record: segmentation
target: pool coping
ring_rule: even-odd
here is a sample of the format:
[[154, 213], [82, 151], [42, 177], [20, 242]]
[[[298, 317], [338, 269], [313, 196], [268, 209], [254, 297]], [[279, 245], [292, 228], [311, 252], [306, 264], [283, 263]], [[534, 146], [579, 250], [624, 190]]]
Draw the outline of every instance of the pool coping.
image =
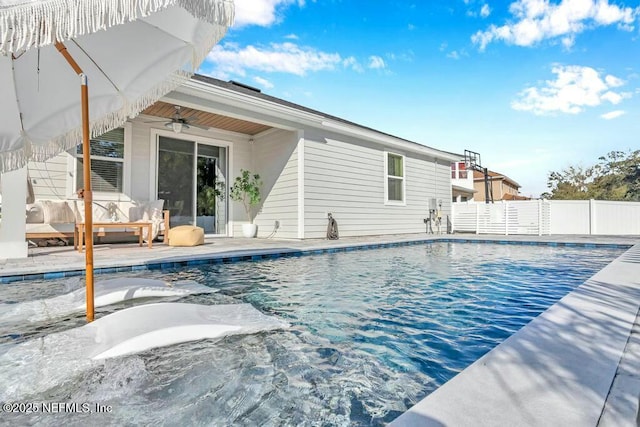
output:
[[[357, 243], [335, 244], [329, 247], [315, 246], [303, 248], [246, 249], [230, 252], [199, 254], [188, 254], [144, 261], [132, 261], [128, 259], [121, 259], [111, 265], [99, 266], [94, 266], [94, 275], [153, 270], [164, 270], [213, 264], [263, 260], [285, 257], [293, 257], [384, 248], [426, 244], [435, 242], [478, 243], [510, 245], [527, 245], [540, 246], [629, 249], [633, 244], [623, 243], [607, 243], [570, 241], [520, 240], [505, 239], [448, 237], [435, 236], [427, 238], [410, 238], [405, 240], [370, 243]], [[55, 267], [44, 265], [31, 265], [27, 273], [4, 268], [0, 269], [0, 284], [5, 284], [22, 281], [59, 279], [67, 277], [83, 276], [85, 271], [84, 266], [62, 265]]]

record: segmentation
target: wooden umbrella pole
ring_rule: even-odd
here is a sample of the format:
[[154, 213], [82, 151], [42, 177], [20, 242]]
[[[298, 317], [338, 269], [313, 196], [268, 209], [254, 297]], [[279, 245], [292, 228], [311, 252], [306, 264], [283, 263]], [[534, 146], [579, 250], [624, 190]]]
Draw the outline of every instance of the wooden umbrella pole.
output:
[[88, 322], [94, 321], [94, 290], [93, 241], [92, 197], [91, 184], [90, 145], [89, 120], [89, 110], [87, 77], [62, 43], [56, 42], [56, 47], [73, 69], [81, 78], [81, 101], [82, 121], [83, 155], [83, 170], [84, 190], [83, 194], [85, 214], [84, 226], [85, 244], [86, 250], [85, 254], [86, 264], [86, 317]]

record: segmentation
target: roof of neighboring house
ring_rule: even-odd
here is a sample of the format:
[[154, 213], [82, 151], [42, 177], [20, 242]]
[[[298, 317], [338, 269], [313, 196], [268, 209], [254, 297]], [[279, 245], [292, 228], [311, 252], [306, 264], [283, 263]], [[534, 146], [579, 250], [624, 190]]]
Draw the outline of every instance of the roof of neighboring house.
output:
[[[510, 178], [505, 175], [489, 170], [488, 169], [488, 174], [492, 181], [495, 180], [503, 180], [513, 185], [514, 187], [518, 188], [522, 187], [517, 182]], [[484, 181], [484, 175], [482, 172], [474, 170], [474, 181]]]
[[324, 118], [352, 126], [386, 136], [425, 148], [427, 148], [442, 153], [447, 158], [454, 157], [461, 160], [465, 157], [461, 154], [429, 147], [425, 145], [374, 129], [334, 116], [315, 110], [272, 96], [262, 93], [260, 89], [234, 81], [224, 81], [214, 78], [197, 74], [191, 78], [194, 80], [215, 86], [249, 96], [267, 101], [304, 112], [320, 116]]
[[524, 196], [511, 194], [507, 193], [502, 196], [502, 200], [531, 200], [531, 197]]
[[465, 187], [464, 187], [456, 185], [452, 185], [452, 190], [462, 193], [467, 194], [473, 194], [479, 191]]

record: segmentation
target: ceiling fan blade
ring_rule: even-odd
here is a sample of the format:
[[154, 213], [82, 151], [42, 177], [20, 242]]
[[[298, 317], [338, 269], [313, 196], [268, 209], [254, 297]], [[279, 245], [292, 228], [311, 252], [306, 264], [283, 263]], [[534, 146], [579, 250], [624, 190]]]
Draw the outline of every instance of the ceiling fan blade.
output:
[[194, 114], [187, 117], [180, 117], [184, 120], [188, 122], [191, 121], [197, 121], [198, 119], [197, 115], [195, 114]]
[[188, 126], [191, 127], [197, 128], [205, 130], [209, 130], [210, 128], [210, 127], [199, 125], [191, 123], [187, 123]]

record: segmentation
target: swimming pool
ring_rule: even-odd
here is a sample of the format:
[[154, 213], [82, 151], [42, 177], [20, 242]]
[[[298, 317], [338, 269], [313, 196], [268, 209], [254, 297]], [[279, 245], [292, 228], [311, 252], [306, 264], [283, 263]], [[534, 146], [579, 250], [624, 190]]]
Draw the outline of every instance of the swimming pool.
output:
[[[423, 245], [206, 266], [140, 274], [174, 280], [191, 279], [218, 289], [216, 294], [191, 296], [180, 301], [207, 304], [249, 302], [265, 313], [285, 319], [294, 326], [287, 330], [179, 345], [77, 368], [72, 364], [47, 367], [68, 374], [67, 382], [28, 384], [32, 392], [20, 397], [21, 401], [87, 402], [111, 405], [114, 411], [91, 418], [86, 414], [33, 414], [15, 421], [54, 425], [86, 422], [147, 424], [151, 423], [225, 425], [381, 425], [391, 420], [480, 357], [620, 254], [623, 249], [608, 249], [453, 243], [433, 243]], [[81, 285], [79, 279], [34, 283], [25, 289], [25, 283], [0, 286], [0, 302], [16, 302], [60, 294]], [[82, 314], [52, 324], [2, 325], [1, 351], [19, 342], [84, 324]], [[26, 361], [26, 369], [44, 361]], [[116, 311], [123, 304], [100, 312]]]

